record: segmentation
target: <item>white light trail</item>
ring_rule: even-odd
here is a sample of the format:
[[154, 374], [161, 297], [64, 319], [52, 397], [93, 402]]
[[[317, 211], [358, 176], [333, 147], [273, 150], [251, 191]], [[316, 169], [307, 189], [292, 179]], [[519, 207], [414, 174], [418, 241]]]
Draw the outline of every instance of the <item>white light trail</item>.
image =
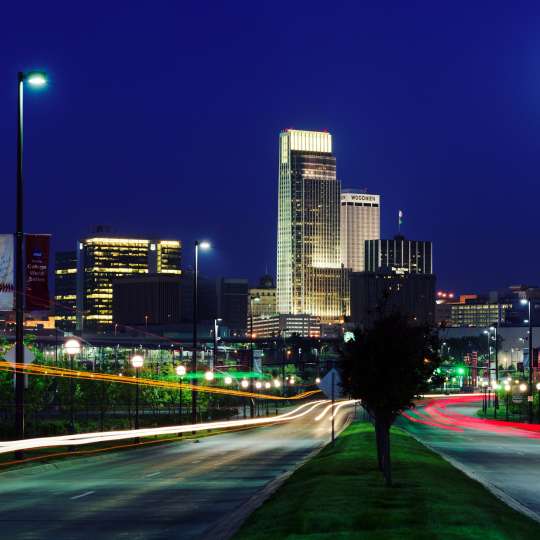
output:
[[[180, 425], [155, 428], [144, 428], [136, 430], [130, 430], [99, 432], [38, 438], [0, 442], [0, 454], [21, 450], [26, 450], [50, 447], [65, 446], [76, 446], [122, 440], [140, 437], [202, 431], [206, 430], [223, 429], [279, 423], [290, 421], [304, 416], [328, 401], [318, 400], [304, 404], [289, 412], [275, 417], [225, 421], [187, 425]], [[345, 404], [351, 402], [340, 402]]]

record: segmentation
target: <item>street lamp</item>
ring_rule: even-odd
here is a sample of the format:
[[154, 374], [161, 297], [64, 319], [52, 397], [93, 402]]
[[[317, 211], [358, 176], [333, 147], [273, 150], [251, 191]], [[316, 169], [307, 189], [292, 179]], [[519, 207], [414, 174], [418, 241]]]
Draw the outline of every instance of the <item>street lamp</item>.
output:
[[[198, 313], [198, 263], [199, 249], [205, 251], [211, 248], [210, 242], [196, 240], [194, 244], [194, 262], [193, 285], [193, 343], [192, 364], [191, 368], [193, 373], [196, 374], [197, 370], [197, 335]], [[195, 424], [197, 417], [197, 392], [194, 388], [192, 391], [192, 423]], [[197, 380], [195, 377], [192, 382], [195, 387], [197, 384]]]
[[219, 325], [222, 321], [221, 317], [216, 319], [214, 319], [213, 338], [213, 364], [212, 369], [215, 369], [217, 365], [218, 345], [219, 336], [218, 338], [219, 331]]
[[[249, 371], [253, 372], [254, 368], [254, 345], [255, 347], [254, 339], [255, 337], [253, 325], [253, 304], [260, 302], [260, 295], [250, 295], [250, 344], [251, 348], [250, 359], [250, 367]], [[251, 416], [254, 417], [254, 404], [252, 399], [250, 402], [250, 408]]]
[[[177, 375], [181, 380], [185, 376], [187, 371], [185, 366], [183, 365], [178, 365], [175, 369]], [[180, 388], [179, 393], [179, 423], [182, 424], [182, 403], [183, 395], [182, 388]]]
[[[41, 71], [32, 71], [28, 72], [18, 72], [17, 78], [18, 82], [18, 118], [17, 141], [17, 166], [16, 189], [16, 238], [15, 261], [15, 301], [16, 323], [15, 356], [15, 363], [21, 366], [24, 362], [24, 294], [23, 253], [24, 231], [23, 208], [24, 193], [23, 186], [23, 99], [25, 82], [34, 87], [41, 87], [46, 85], [47, 79], [46, 74]], [[18, 439], [23, 439], [25, 434], [24, 417], [24, 392], [25, 376], [23, 370], [17, 370], [15, 377], [15, 428]], [[15, 451], [15, 459], [22, 459], [23, 451]]]
[[248, 388], [249, 384], [249, 382], [245, 379], [244, 378], [241, 382], [241, 387], [245, 389]]
[[[135, 426], [135, 430], [139, 429], [139, 392], [140, 394], [139, 385], [139, 369], [144, 365], [144, 360], [142, 356], [136, 353], [131, 359], [131, 365], [135, 368], [136, 376], [136, 407]], [[135, 442], [138, 443], [140, 438], [136, 437]]]
[[[73, 363], [74, 361], [74, 357], [79, 354], [81, 349], [80, 342], [76, 339], [71, 338], [67, 340], [64, 344], [64, 350], [68, 355], [70, 359], [70, 370], [73, 371], [74, 367]], [[75, 433], [74, 416], [74, 383], [73, 372], [70, 378], [70, 424], [69, 426], [71, 434]]]
[[206, 371], [204, 376], [206, 381], [210, 382], [214, 380], [214, 375], [213, 371]]
[[232, 384], [232, 377], [230, 376], [225, 376], [224, 378], [224, 382], [227, 386], [228, 385]]
[[319, 384], [321, 381], [320, 377], [316, 377], [315, 382], [317, 384]]
[[528, 405], [528, 419], [529, 423], [532, 423], [533, 409], [533, 398], [532, 394], [533, 382], [533, 331], [532, 318], [531, 299], [530, 297], [526, 299], [521, 299], [520, 302], [523, 305], [528, 305], [528, 346], [529, 368], [529, 382]]

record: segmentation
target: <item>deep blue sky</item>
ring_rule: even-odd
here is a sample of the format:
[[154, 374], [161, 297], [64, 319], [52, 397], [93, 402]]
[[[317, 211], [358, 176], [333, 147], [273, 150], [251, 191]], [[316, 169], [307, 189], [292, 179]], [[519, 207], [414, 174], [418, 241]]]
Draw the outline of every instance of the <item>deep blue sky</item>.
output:
[[0, 26], [0, 160], [1, 199], [0, 232], [14, 230], [16, 103], [16, 71], [36, 67], [49, 70], [52, 80], [47, 91], [26, 93], [26, 223], [28, 231], [52, 233], [55, 249], [68, 249], [95, 224], [110, 224], [120, 233], [177, 237], [186, 242], [185, 262], [191, 262], [191, 244], [196, 237], [211, 239], [217, 248], [201, 262], [212, 273], [256, 279], [268, 266], [274, 274], [277, 197], [277, 140], [281, 128], [330, 129], [343, 187], [365, 187], [382, 195], [383, 236], [395, 234], [398, 208], [405, 210], [405, 235], [434, 241], [435, 267], [441, 287], [463, 292], [496, 288], [519, 282], [540, 283], [537, 215], [540, 198], [540, 5], [535, 2], [378, 2], [371, 6], [366, 2], [115, 2], [13, 2], [3, 5]]

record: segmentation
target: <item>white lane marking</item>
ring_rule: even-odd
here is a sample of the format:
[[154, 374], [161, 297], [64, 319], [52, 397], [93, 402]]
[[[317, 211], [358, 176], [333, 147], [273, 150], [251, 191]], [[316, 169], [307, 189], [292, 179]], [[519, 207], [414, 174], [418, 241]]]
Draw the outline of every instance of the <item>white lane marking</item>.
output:
[[145, 475], [147, 476], [145, 477], [153, 477], [161, 474], [162, 473], [158, 471], [158, 472], [153, 473]]
[[190, 463], [195, 464], [201, 462], [201, 460], [195, 460], [197, 461], [193, 461]]
[[88, 491], [86, 492], [85, 492], [76, 496], [70, 497], [71, 500], [79, 499], [80, 498], [85, 497], [94, 493], [96, 492], [94, 491]]

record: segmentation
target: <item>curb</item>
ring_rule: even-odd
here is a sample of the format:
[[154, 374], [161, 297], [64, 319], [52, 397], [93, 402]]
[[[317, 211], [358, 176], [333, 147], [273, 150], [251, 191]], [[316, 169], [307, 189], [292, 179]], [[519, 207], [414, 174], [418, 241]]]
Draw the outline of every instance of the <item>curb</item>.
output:
[[540, 524], [540, 515], [521, 503], [517, 500], [490, 482], [480, 476], [471, 469], [443, 452], [422, 440], [417, 436], [402, 426], [399, 426], [418, 442], [438, 455], [451, 465], [473, 480], [479, 483], [505, 504], [511, 508], [525, 515]]
[[[200, 540], [229, 540], [236, 534], [247, 518], [281, 487], [283, 483], [308, 461], [314, 457], [330, 444], [330, 442], [325, 442], [313, 450], [301, 460], [290, 470], [280, 475], [266, 485], [263, 489], [256, 493], [245, 503], [222, 519], [202, 536]], [[347, 427], [354, 421], [353, 415], [349, 415], [340, 430], [336, 432], [336, 438]]]

